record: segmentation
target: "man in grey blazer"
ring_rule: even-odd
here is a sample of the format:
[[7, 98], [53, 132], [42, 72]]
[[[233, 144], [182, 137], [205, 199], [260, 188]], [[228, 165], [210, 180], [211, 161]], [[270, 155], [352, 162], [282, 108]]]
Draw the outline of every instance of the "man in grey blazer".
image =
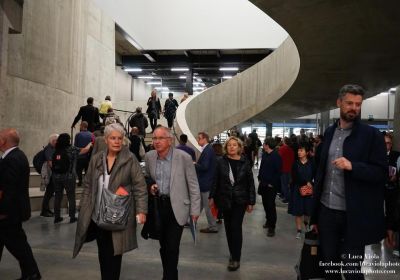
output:
[[163, 267], [163, 280], [169, 280], [178, 279], [178, 272], [177, 268], [179, 257], [179, 247], [184, 225], [190, 216], [196, 222], [200, 214], [200, 191], [195, 168], [190, 155], [183, 151], [174, 148], [172, 144], [173, 142], [173, 136], [168, 128], [159, 126], [153, 131], [153, 143], [155, 150], [148, 152], [145, 156], [147, 182], [150, 182], [150, 191], [153, 195], [157, 194], [160, 198], [161, 233], [160, 240], [160, 254]]

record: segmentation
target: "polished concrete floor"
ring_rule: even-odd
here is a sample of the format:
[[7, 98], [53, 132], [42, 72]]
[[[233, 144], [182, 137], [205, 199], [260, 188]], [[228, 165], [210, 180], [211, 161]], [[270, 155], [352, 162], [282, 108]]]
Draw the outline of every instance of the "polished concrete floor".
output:
[[[286, 213], [286, 206], [277, 200], [278, 218], [276, 236], [272, 238], [266, 237], [266, 230], [262, 228], [264, 217], [261, 201], [258, 201], [254, 212], [250, 214], [246, 214], [243, 227], [244, 237], [241, 266], [237, 272], [228, 272], [226, 268], [229, 255], [223, 225], [220, 225], [220, 232], [216, 234], [199, 234], [198, 243], [194, 245], [189, 229], [185, 228], [181, 244], [179, 268], [180, 279], [222, 279], [241, 280], [248, 279], [252, 280], [265, 279], [279, 280], [296, 279], [294, 266], [298, 260], [303, 241], [295, 239], [295, 233], [294, 219]], [[76, 225], [65, 222], [54, 226], [52, 218], [38, 217], [39, 213], [34, 213], [33, 217], [24, 226], [44, 280], [83, 279], [87, 280], [100, 279], [99, 268], [97, 258], [97, 249], [94, 242], [85, 245], [76, 259], [71, 259]], [[161, 279], [162, 271], [160, 259], [158, 251], [159, 247], [158, 242], [153, 240], [145, 240], [139, 237], [139, 248], [124, 255], [121, 274], [121, 279]], [[383, 262], [397, 262], [397, 267], [391, 266], [386, 268], [387, 271], [395, 268], [395, 274], [384, 274], [368, 275], [366, 279], [399, 279], [400, 271], [400, 260], [394, 258], [390, 252], [384, 250], [382, 245], [376, 245], [367, 247], [367, 255], [372, 256]], [[0, 264], [0, 280], [17, 279], [20, 275], [18, 264], [8, 251], [4, 250], [2, 260]], [[199, 228], [206, 226], [204, 213], [199, 221]]]

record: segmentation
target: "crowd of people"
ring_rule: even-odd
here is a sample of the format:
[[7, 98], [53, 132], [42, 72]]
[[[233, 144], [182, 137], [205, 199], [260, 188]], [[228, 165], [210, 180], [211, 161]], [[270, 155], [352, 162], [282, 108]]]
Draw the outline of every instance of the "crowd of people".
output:
[[[113, 112], [111, 99], [108, 95], [98, 110], [93, 104], [93, 98], [88, 98], [86, 106], [81, 107], [71, 127], [80, 121], [80, 132], [76, 134], [73, 146], [68, 133], [52, 134], [43, 152], [42, 178], [46, 188], [43, 201], [41, 217], [54, 217], [54, 224], [64, 221], [60, 211], [64, 188], [67, 194], [70, 223], [77, 223], [73, 257], [77, 256], [85, 242], [97, 241], [101, 279], [119, 279], [122, 255], [126, 252], [137, 248], [137, 224], [149, 223], [148, 203], [151, 198], [158, 198], [158, 236], [163, 273], [162, 279], [178, 279], [179, 247], [184, 226], [196, 222], [204, 209], [208, 227], [200, 229], [200, 233], [215, 234], [219, 232], [217, 224], [223, 220], [229, 252], [228, 271], [239, 270], [243, 240], [242, 227], [246, 212], [251, 213], [256, 203], [256, 193], [260, 195], [265, 213], [265, 223], [259, 225], [267, 229], [266, 235], [272, 239], [276, 234], [277, 217], [276, 200], [278, 196], [294, 218], [294, 238], [301, 239], [306, 231], [313, 231], [319, 235], [322, 260], [327, 263], [325, 279], [351, 279], [364, 279], [361, 269], [366, 245], [378, 243], [384, 238], [388, 247], [398, 250], [395, 233], [399, 231], [400, 221], [399, 175], [400, 153], [393, 150], [393, 136], [361, 123], [360, 118], [364, 89], [357, 85], [346, 85], [340, 90], [337, 101], [341, 117], [321, 135], [307, 137], [303, 129], [299, 136], [267, 138], [261, 143], [255, 129], [248, 136], [241, 135], [237, 129], [232, 129], [225, 143], [213, 142], [205, 131], [198, 132], [196, 139], [200, 149], [199, 154], [187, 144], [189, 136], [181, 134], [179, 146], [174, 145], [175, 136], [172, 129], [178, 103], [170, 93], [163, 112], [156, 91], [152, 91], [146, 110], [152, 132], [152, 143], [148, 148], [144, 143], [148, 122], [140, 107], [136, 108], [135, 115], [128, 121], [131, 129], [128, 133]], [[19, 133], [14, 129], [0, 130], [0, 149], [3, 153], [0, 162], [0, 255], [4, 245], [20, 262], [21, 279], [42, 279], [21, 223], [30, 217], [28, 186], [29, 166], [27, 158], [19, 148]], [[76, 218], [75, 185], [82, 186], [79, 214]], [[112, 202], [115, 197], [129, 201], [125, 208], [118, 208]], [[162, 113], [167, 117], [168, 127], [158, 125], [157, 121]], [[49, 207], [49, 199], [55, 194], [54, 213]], [[99, 116], [103, 118], [103, 127], [97, 131]], [[139, 165], [144, 161], [144, 169]]]

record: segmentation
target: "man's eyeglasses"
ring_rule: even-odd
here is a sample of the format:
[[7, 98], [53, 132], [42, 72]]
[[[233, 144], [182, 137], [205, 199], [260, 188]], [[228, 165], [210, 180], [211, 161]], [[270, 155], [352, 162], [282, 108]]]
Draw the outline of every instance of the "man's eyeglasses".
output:
[[152, 137], [152, 140], [155, 141], [160, 141], [168, 139], [170, 139], [170, 137]]

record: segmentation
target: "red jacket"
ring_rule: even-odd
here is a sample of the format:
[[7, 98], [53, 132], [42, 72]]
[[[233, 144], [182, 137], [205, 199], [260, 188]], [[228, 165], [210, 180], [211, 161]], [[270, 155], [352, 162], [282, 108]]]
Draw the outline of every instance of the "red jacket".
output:
[[293, 165], [295, 158], [294, 152], [292, 148], [285, 144], [283, 144], [279, 149], [279, 155], [281, 156], [282, 162], [282, 170], [281, 168], [282, 173], [290, 173], [292, 169], [292, 165]]

